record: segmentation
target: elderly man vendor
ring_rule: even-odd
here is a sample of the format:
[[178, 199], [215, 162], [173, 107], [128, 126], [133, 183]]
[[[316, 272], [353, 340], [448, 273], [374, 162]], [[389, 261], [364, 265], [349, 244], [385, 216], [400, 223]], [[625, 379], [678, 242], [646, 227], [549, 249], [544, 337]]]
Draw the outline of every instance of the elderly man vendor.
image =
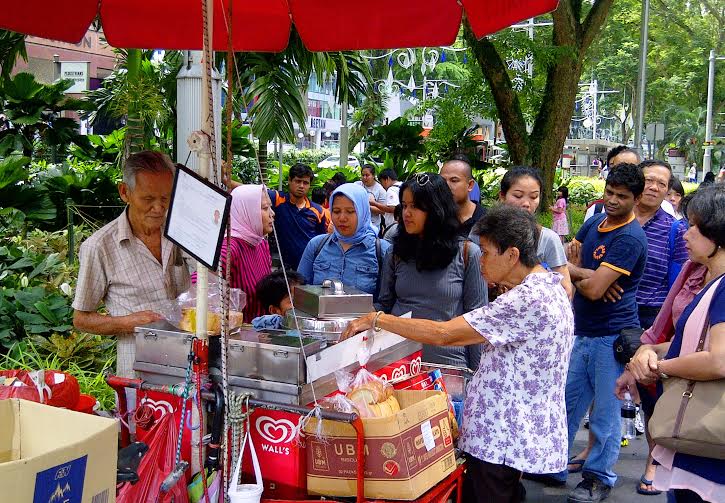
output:
[[[175, 167], [166, 155], [158, 152], [145, 151], [129, 156], [124, 167], [123, 180], [119, 187], [120, 198], [128, 205], [120, 216], [96, 232], [81, 245], [80, 252], [80, 270], [74, 303], [74, 324], [77, 329], [87, 332], [117, 337], [117, 375], [132, 378], [135, 355], [134, 327], [152, 322], [162, 318], [159, 312], [165, 302], [174, 299], [190, 286], [189, 273], [179, 249], [163, 237], [163, 228], [171, 195]], [[96, 312], [101, 304], [105, 305], [106, 315]]]

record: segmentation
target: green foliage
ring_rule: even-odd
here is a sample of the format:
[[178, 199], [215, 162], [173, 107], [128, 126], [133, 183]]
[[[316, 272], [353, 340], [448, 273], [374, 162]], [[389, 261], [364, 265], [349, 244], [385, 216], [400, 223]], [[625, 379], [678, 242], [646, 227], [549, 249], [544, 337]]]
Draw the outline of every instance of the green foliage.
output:
[[4, 228], [18, 225], [26, 221], [35, 223], [52, 221], [56, 217], [57, 213], [47, 189], [36, 181], [31, 181], [27, 167], [30, 161], [29, 157], [17, 155], [11, 155], [0, 160], [0, 227]]
[[373, 134], [367, 138], [366, 147], [366, 154], [383, 160], [383, 168], [393, 168], [401, 179], [405, 179], [416, 171], [417, 158], [426, 152], [423, 143], [421, 133], [423, 129], [419, 124], [410, 124], [404, 117], [399, 117], [388, 124], [374, 127]]
[[88, 139], [90, 143], [90, 147], [86, 149], [82, 149], [72, 146], [70, 149], [70, 162], [77, 161], [92, 161], [112, 164], [115, 166], [120, 166], [123, 153], [123, 148], [126, 131], [125, 127], [113, 131], [107, 135], [88, 135]]
[[232, 162], [232, 172], [233, 178], [240, 181], [245, 184], [256, 184], [260, 183], [259, 170], [258, 164], [255, 157], [247, 158], [235, 156]]
[[[232, 146], [231, 151], [233, 156], [238, 156], [248, 158], [256, 158], [254, 142], [250, 139], [251, 131], [251, 127], [246, 125], [242, 125], [241, 121], [233, 118], [231, 126], [231, 134]], [[222, 124], [222, 142], [221, 151], [227, 153], [227, 142], [228, 128], [226, 119]]]
[[64, 93], [73, 83], [69, 80], [61, 80], [52, 84], [41, 84], [31, 73], [19, 73], [11, 78], [0, 80], [0, 107], [5, 115], [0, 115], [0, 156], [5, 156], [16, 150], [29, 157], [33, 156], [35, 150], [40, 146], [51, 149], [56, 155], [62, 155], [72, 142], [82, 148], [88, 147], [88, 139], [78, 132], [78, 124], [74, 119], [58, 117], [61, 112], [67, 110], [78, 111], [89, 107], [86, 102], [66, 97]]
[[0, 79], [4, 79], [9, 77], [18, 57], [27, 62], [27, 53], [25, 45], [25, 35], [7, 30], [0, 30]]
[[[118, 216], [120, 209], [124, 204], [120, 198], [118, 191], [118, 185], [122, 176], [120, 170], [113, 164], [94, 161], [76, 161], [71, 159], [67, 164], [45, 166], [36, 164], [37, 174], [36, 178], [48, 192], [53, 203], [57, 209], [57, 215], [54, 223], [45, 227], [52, 230], [64, 228], [67, 224], [67, 200], [71, 199], [74, 205], [87, 206], [80, 209], [84, 218], [100, 223], [109, 222]], [[74, 220], [80, 224], [80, 217], [74, 213]]]
[[103, 336], [72, 331], [69, 335], [53, 334], [49, 337], [35, 336], [30, 338], [40, 355], [56, 355], [62, 367], [66, 367], [72, 362], [82, 369], [87, 370], [102, 368], [114, 351], [115, 343], [113, 338]]

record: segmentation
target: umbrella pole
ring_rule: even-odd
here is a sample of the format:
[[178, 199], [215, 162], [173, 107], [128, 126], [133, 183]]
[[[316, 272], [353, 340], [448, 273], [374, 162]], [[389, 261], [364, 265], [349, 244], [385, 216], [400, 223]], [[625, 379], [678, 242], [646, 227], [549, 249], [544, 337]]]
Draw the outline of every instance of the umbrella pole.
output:
[[[208, 180], [212, 158], [216, 158], [216, 152], [210, 151], [217, 148], [214, 140], [213, 109], [212, 75], [213, 53], [211, 49], [213, 29], [213, 0], [202, 0], [203, 24], [203, 52], [202, 91], [201, 96], [202, 132], [208, 141], [199, 152], [199, 175]], [[196, 269], [197, 273], [196, 326], [196, 338], [207, 343], [208, 284], [208, 269], [197, 261]], [[198, 418], [202, 425], [199, 429], [192, 431], [191, 448], [191, 456], [192, 472], [202, 470], [203, 466], [198, 466], [199, 452], [203, 448], [201, 441], [205, 430], [203, 418]]]

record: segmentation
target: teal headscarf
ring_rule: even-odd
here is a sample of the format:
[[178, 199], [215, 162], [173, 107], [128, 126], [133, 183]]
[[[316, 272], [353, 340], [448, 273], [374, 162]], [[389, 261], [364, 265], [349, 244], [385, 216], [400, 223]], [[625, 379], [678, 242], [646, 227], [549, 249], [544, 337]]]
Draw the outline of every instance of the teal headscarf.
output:
[[357, 221], [357, 227], [355, 233], [348, 237], [341, 235], [335, 227], [334, 234], [340, 241], [350, 244], [357, 244], [363, 241], [367, 235], [376, 237], [377, 233], [371, 222], [371, 213], [369, 201], [369, 193], [360, 185], [349, 183], [345, 183], [336, 188], [332, 193], [330, 197], [330, 208], [331, 214], [334, 207], [335, 198], [339, 195], [343, 195], [353, 202], [356, 211]]

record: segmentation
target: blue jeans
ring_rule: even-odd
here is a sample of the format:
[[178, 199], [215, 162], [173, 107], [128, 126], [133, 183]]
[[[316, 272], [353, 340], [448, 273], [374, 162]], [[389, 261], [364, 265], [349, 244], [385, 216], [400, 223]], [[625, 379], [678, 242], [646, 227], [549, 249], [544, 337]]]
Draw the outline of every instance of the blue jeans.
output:
[[[574, 440], [583, 418], [593, 400], [593, 407], [589, 417], [590, 429], [595, 438], [592, 448], [583, 466], [583, 473], [591, 473], [609, 486], [614, 486], [617, 477], [613, 470], [618, 458], [621, 445], [621, 402], [614, 394], [615, 381], [623, 371], [623, 365], [615, 360], [612, 347], [617, 335], [600, 337], [587, 337], [577, 336], [572, 350], [566, 385], [566, 400], [570, 457]], [[564, 470], [555, 476], [561, 480], [566, 480], [568, 471]]]

